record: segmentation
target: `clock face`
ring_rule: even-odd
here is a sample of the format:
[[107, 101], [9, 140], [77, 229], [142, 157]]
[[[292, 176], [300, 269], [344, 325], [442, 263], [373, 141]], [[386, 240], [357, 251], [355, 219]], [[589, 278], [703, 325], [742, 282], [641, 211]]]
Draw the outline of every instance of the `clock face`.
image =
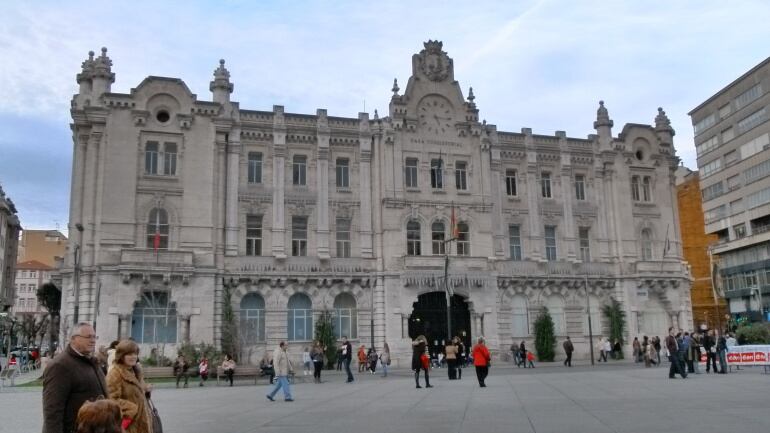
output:
[[419, 124], [428, 132], [437, 135], [448, 133], [452, 130], [452, 116], [453, 110], [451, 105], [448, 100], [440, 96], [433, 95], [423, 98], [418, 107]]

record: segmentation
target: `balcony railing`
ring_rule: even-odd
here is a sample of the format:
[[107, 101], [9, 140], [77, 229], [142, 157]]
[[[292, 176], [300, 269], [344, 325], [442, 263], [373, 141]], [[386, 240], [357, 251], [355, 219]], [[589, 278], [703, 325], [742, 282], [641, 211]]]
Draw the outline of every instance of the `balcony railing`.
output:
[[156, 251], [150, 249], [123, 249], [121, 252], [121, 265], [134, 265], [152, 267], [152, 266], [177, 267], [194, 267], [193, 261], [194, 257], [193, 252], [189, 251], [160, 250]]

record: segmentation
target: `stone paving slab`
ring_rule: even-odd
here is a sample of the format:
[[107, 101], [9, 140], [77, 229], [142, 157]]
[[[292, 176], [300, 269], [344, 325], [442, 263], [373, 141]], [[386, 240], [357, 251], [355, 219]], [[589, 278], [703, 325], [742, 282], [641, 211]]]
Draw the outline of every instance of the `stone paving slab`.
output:
[[[479, 388], [472, 369], [466, 369], [462, 381], [448, 381], [444, 369], [433, 370], [432, 389], [416, 389], [409, 371], [396, 371], [387, 378], [356, 373], [356, 382], [345, 385], [343, 376], [337, 373], [326, 375], [326, 382], [319, 385], [310, 383], [294, 385], [295, 403], [287, 403], [280, 392], [274, 403], [265, 399], [269, 386], [192, 386], [187, 389], [160, 388], [155, 391], [154, 399], [163, 419], [166, 433], [334, 432], [419, 432], [423, 433], [476, 432], [484, 433], [507, 432], [633, 432], [672, 431], [683, 432], [770, 431], [769, 401], [770, 376], [757, 369], [726, 375], [689, 375], [687, 380], [667, 378], [667, 368], [644, 369], [632, 364], [620, 364], [613, 366], [563, 368], [559, 365], [529, 370], [494, 366], [486, 388]], [[41, 428], [41, 388], [17, 388], [0, 396], [0, 432], [38, 432]]]

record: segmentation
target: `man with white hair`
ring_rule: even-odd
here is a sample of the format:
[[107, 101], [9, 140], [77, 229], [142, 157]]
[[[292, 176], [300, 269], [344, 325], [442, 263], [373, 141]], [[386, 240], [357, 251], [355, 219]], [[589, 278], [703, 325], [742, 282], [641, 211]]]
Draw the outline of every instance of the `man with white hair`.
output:
[[69, 345], [47, 365], [43, 375], [43, 433], [70, 433], [76, 431], [76, 418], [79, 409], [86, 401], [109, 396], [104, 374], [93, 356], [95, 350], [97, 337], [91, 324], [83, 322], [73, 327], [70, 337]]

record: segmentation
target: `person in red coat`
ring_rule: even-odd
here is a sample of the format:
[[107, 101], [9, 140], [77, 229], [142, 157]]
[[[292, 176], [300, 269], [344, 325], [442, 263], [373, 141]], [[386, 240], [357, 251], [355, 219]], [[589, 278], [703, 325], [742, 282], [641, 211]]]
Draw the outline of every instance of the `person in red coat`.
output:
[[473, 360], [478, 380], [480, 387], [486, 387], [485, 380], [488, 374], [491, 361], [490, 353], [485, 344], [485, 341], [483, 337], [479, 337], [477, 343], [472, 350]]

